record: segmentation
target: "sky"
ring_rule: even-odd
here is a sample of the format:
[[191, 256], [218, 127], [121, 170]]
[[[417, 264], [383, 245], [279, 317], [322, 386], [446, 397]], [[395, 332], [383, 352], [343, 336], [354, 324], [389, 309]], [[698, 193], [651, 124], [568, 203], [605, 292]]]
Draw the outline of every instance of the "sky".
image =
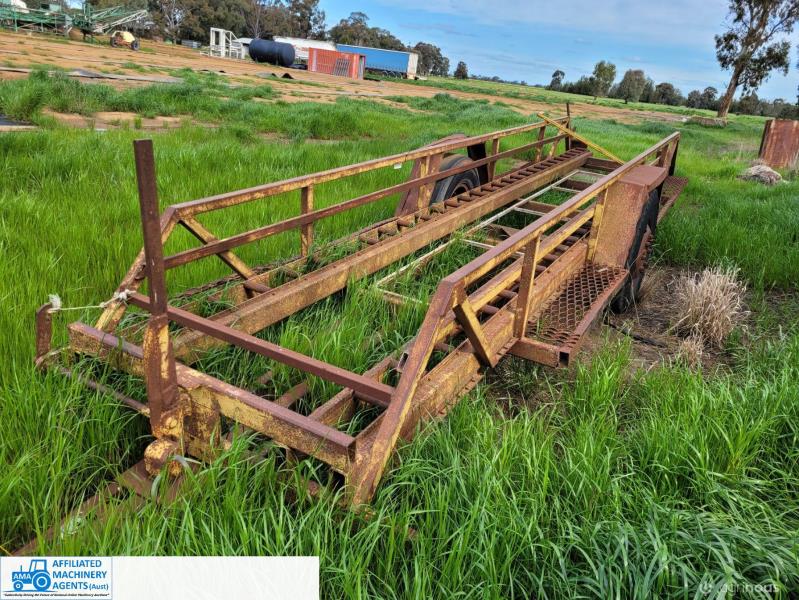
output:
[[[471, 74], [496, 75], [505, 79], [547, 84], [554, 69], [563, 69], [569, 82], [590, 74], [596, 62], [604, 58], [617, 66], [617, 81], [628, 68], [641, 69], [657, 83], [669, 80], [685, 93], [711, 85], [722, 92], [728, 83], [728, 74], [719, 67], [715, 57], [714, 34], [723, 31], [728, 11], [728, 0], [534, 0], [377, 0], [355, 3], [344, 0], [321, 0], [320, 6], [326, 13], [328, 28], [355, 11], [366, 12], [370, 25], [387, 29], [407, 44], [425, 41], [437, 45], [450, 60], [452, 70], [460, 59], [466, 63]], [[799, 35], [795, 30], [790, 39], [792, 44], [791, 69], [787, 76], [775, 72], [757, 92], [761, 98], [796, 100], [799, 77], [797, 46]]]

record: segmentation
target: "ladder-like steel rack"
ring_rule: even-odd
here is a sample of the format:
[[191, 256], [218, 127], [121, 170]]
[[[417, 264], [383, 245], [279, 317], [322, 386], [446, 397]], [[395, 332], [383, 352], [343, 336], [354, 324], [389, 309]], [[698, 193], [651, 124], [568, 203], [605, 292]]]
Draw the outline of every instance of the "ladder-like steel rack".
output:
[[[67, 356], [90, 355], [146, 380], [147, 403], [135, 401], [58, 363], [65, 353], [51, 350], [51, 306], [43, 305], [37, 316], [37, 363], [82, 378], [93, 388], [108, 392], [149, 418], [154, 440], [145, 451], [145, 469], [151, 476], [165, 468], [178, 475], [181, 465], [173, 456], [209, 458], [230, 443], [231, 423], [266, 436], [284, 448], [288, 459], [310, 455], [341, 475], [347, 503], [357, 507], [369, 502], [400, 438], [411, 439], [421, 421], [441, 417], [507, 353], [552, 366], [567, 365], [588, 329], [614, 297], [636, 293], [657, 221], [677, 198], [686, 180], [674, 176], [679, 136], [676, 132], [625, 163], [599, 158], [570, 132], [570, 118], [563, 118], [553, 132], [546, 121], [472, 137], [456, 136], [409, 152], [194, 201], [179, 203], [159, 212], [151, 141], [134, 142], [144, 247], [118, 288], [118, 294], [94, 325], [71, 323]], [[430, 300], [420, 332], [400, 356], [387, 356], [363, 373], [355, 373], [258, 337], [259, 332], [347, 287], [352, 280], [364, 278], [445, 241], [467, 225], [492, 231], [477, 257], [441, 280]], [[304, 382], [271, 400], [210, 375], [193, 366], [211, 348], [232, 345], [341, 386], [341, 390], [306, 414], [293, 410], [309, 388]], [[351, 251], [329, 264], [298, 274], [316, 257], [315, 228], [322, 220], [397, 196], [397, 214], [340, 239]], [[166, 272], [208, 257], [220, 259], [234, 274], [201, 287], [202, 291], [224, 293], [230, 306], [206, 317], [190, 302], [181, 308], [169, 300]], [[206, 214], [291, 193], [299, 194], [299, 215], [220, 239], [199, 221]], [[412, 161], [411, 179], [334, 204], [314, 208], [315, 191], [325, 183], [393, 167]], [[242, 246], [294, 230], [300, 239], [300, 255], [259, 268], [247, 264], [234, 252]], [[479, 185], [432, 204], [436, 183], [470, 170], [479, 174]], [[143, 338], [138, 344], [122, 320], [131, 305], [148, 315]], [[192, 234], [201, 245], [165, 255], [164, 246], [179, 226]], [[496, 225], [495, 215], [512, 210], [534, 219], [522, 229]], [[367, 409], [373, 419], [355, 435], [338, 426]], [[572, 195], [560, 205], [541, 203], [542, 190], [557, 188]], [[443, 160], [462, 151], [472, 159], [442, 170]], [[498, 161], [517, 158], [508, 171], [498, 172]], [[435, 260], [435, 249], [422, 259]], [[139, 292], [146, 280], [148, 294]]]

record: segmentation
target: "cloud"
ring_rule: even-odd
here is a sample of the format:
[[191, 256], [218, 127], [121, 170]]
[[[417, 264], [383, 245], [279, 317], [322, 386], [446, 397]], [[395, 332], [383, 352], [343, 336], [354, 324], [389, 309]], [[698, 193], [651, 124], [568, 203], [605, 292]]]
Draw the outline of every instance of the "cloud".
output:
[[[616, 63], [619, 77], [629, 68], [642, 69], [657, 82], [671, 81], [685, 92], [711, 85], [721, 89], [727, 85], [729, 74], [720, 69], [715, 58], [714, 36], [724, 28], [729, 0], [673, 0], [666, 2], [631, 0], [563, 0], [559, 2], [504, 0], [435, 0], [373, 0], [367, 9], [381, 11], [391, 30], [391, 19], [404, 30], [400, 33], [403, 39], [423, 37], [425, 32], [453, 63], [465, 59], [471, 72], [547, 83], [554, 68], [562, 68], [570, 81], [590, 73], [596, 61], [602, 58]], [[794, 98], [796, 93], [795, 70], [787, 78], [776, 73], [761, 87], [761, 96]]]
[[558, 64], [552, 62], [526, 58], [508, 53], [500, 52], [485, 51], [481, 55], [485, 60], [504, 65], [510, 64], [518, 66], [540, 69], [554, 69], [559, 68]]
[[452, 36], [458, 36], [474, 38], [479, 37], [478, 34], [472, 31], [466, 31], [449, 23], [436, 23], [415, 22], [411, 23], [400, 23], [401, 26], [410, 30], [419, 31], [437, 32], [446, 34]]
[[[434, 3], [427, 0], [378, 0], [380, 4], [408, 10], [416, 10], [429, 13], [465, 17], [485, 26], [516, 25], [532, 25], [546, 27], [560, 27], [587, 32], [611, 34], [618, 38], [645, 43], [663, 43], [704, 45], [722, 25], [727, 11], [727, 0], [673, 0], [669, 2], [642, 2], [638, 0], [606, 0], [600, 4], [594, 0], [566, 0], [562, 2], [520, 2], [516, 0], [494, 0], [489, 4], [481, 0], [438, 0]], [[530, 30], [530, 35], [533, 39], [536, 31]]]

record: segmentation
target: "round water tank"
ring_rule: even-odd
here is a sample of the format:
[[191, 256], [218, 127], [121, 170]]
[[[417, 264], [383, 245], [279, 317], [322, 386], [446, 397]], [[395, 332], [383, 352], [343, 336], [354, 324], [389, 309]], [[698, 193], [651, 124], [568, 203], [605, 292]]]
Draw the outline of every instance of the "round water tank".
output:
[[251, 58], [257, 62], [264, 62], [285, 67], [289, 67], [294, 63], [295, 57], [295, 52], [294, 47], [290, 44], [261, 39], [253, 39], [249, 45], [249, 54]]

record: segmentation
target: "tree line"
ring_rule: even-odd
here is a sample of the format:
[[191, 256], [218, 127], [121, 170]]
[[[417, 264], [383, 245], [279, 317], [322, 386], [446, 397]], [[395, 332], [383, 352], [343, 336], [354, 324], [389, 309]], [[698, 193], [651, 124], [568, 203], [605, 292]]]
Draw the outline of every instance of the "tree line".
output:
[[[572, 82], [565, 82], [565, 73], [558, 68], [553, 74], [548, 88], [596, 97], [612, 97], [634, 102], [644, 102], [716, 110], [719, 117], [725, 117], [730, 110], [740, 113], [799, 118], [798, 106], [781, 99], [766, 101], [758, 98], [756, 91], [774, 71], [787, 74], [790, 64], [790, 44], [786, 39], [799, 19], [799, 0], [729, 0], [728, 28], [715, 38], [717, 60], [722, 68], [730, 72], [729, 84], [722, 92], [711, 86], [691, 91], [686, 96], [671, 82], [655, 82], [639, 69], [629, 69], [616, 83], [616, 66], [608, 61], [599, 61], [591, 74]], [[149, 9], [160, 34], [173, 41], [183, 39], [206, 40], [211, 26], [228, 29], [238, 36], [258, 37], [281, 36], [328, 40], [338, 43], [417, 52], [419, 56], [418, 74], [449, 76], [450, 62], [437, 45], [421, 41], [412, 46], [405, 44], [388, 30], [370, 25], [368, 16], [362, 12], [354, 12], [328, 29], [325, 14], [319, 5], [320, 0], [128, 0], [128, 6]], [[453, 73], [456, 78], [465, 79], [470, 77], [465, 63], [461, 60]], [[95, 7], [115, 6], [120, 0], [88, 0]], [[472, 77], [501, 81], [498, 77]], [[743, 94], [735, 101], [735, 94], [741, 88]]]
[[[679, 88], [670, 82], [656, 83], [640, 69], [628, 69], [616, 83], [617, 67], [609, 61], [598, 61], [591, 74], [567, 83], [563, 69], [557, 69], [552, 73], [549, 89], [590, 96], [618, 98], [628, 102], [642, 102], [714, 110], [722, 119], [730, 112], [784, 118], [799, 118], [799, 89], [796, 104], [781, 98], [770, 101], [758, 98], [757, 90], [773, 72], [787, 74], [790, 66], [790, 44], [785, 37], [791, 34], [799, 18], [799, 0], [729, 0], [728, 28], [722, 33], [715, 36], [716, 56], [720, 66], [731, 73], [729, 83], [722, 92], [711, 86], [690, 91], [685, 97]], [[478, 77], [486, 80], [503, 81], [498, 77]], [[737, 100], [734, 95], [740, 88], [742, 92]]]
[[[553, 74], [547, 89], [595, 97], [607, 97], [632, 102], [639, 102], [710, 110], [718, 112], [724, 99], [713, 86], [692, 90], [685, 96], [677, 86], [669, 82], [661, 82], [657, 83], [640, 69], [629, 69], [623, 75], [620, 81], [616, 82], [616, 65], [607, 61], [599, 61], [590, 76], [583, 76], [573, 82], [564, 81], [565, 73], [558, 68]], [[760, 99], [754, 90], [749, 90], [730, 103], [727, 112], [783, 118], [799, 118], [797, 105], [780, 98], [770, 101]]]
[[[237, 37], [266, 38], [277, 36], [331, 41], [337, 43], [403, 51], [413, 51], [420, 54], [417, 71], [420, 75], [448, 76], [450, 68], [450, 61], [435, 44], [421, 41], [412, 46], [404, 43], [388, 30], [370, 25], [368, 16], [362, 12], [354, 12], [331, 27], [327, 28], [325, 12], [320, 8], [320, 0], [129, 0], [125, 5], [133, 8], [146, 9], [151, 13], [155, 27], [154, 33], [174, 42], [185, 40], [207, 41], [212, 26], [232, 31]], [[89, 0], [96, 9], [119, 5], [119, 0]]]
[[[619, 82], [615, 84], [616, 66], [608, 61], [597, 62], [591, 76], [584, 76], [573, 82], [564, 82], [565, 74], [560, 68], [552, 74], [549, 89], [597, 97], [609, 97], [622, 99], [626, 102], [644, 102], [716, 110], [719, 117], [726, 117], [729, 112], [770, 116], [784, 118], [799, 118], [799, 93], [796, 106], [780, 98], [772, 101], [759, 100], [756, 91], [774, 71], [787, 74], [790, 62], [790, 43], [784, 38], [791, 33], [799, 17], [799, 0], [729, 0], [728, 30], [715, 36], [717, 61], [722, 68], [731, 72], [730, 81], [722, 94], [712, 86], [690, 91], [686, 97], [673, 83], [663, 82], [657, 84], [640, 69], [628, 69]], [[742, 94], [736, 101], [733, 96], [742, 87]]]

